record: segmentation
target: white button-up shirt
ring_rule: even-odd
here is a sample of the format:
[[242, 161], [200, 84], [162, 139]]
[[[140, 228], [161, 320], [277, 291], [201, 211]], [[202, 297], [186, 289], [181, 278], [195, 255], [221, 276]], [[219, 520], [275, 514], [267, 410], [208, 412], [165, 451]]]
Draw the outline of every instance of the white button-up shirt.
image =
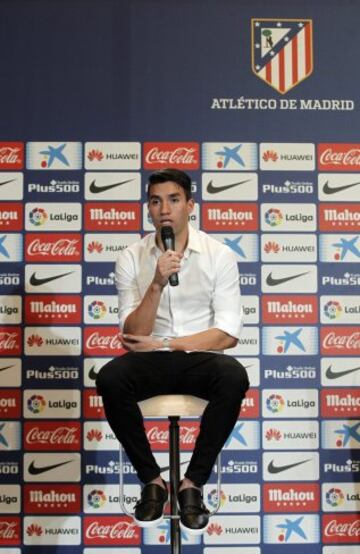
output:
[[[189, 335], [213, 328], [217, 328], [238, 339], [240, 335], [242, 324], [242, 308], [240, 294], [239, 275], [236, 258], [230, 248], [201, 231], [197, 231], [189, 224], [189, 240], [181, 262], [181, 268], [179, 272], [179, 286], [166, 285], [162, 292], [153, 330], [152, 336], [175, 338]], [[154, 277], [158, 258], [162, 253], [155, 241], [155, 233], [152, 233], [122, 251], [116, 261], [115, 279], [118, 292], [120, 328], [123, 328], [126, 318], [140, 303]]]

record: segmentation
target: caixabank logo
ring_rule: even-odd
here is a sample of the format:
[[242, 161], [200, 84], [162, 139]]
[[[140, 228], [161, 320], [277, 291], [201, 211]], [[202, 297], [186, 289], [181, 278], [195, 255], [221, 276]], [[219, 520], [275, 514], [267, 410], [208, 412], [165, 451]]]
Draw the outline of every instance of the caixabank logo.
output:
[[360, 259], [360, 239], [359, 235], [352, 236], [351, 234], [344, 235], [336, 234], [321, 234], [319, 242], [319, 258], [321, 262], [353, 263], [358, 263]]
[[263, 327], [262, 332], [262, 350], [264, 355], [283, 356], [310, 355], [316, 355], [318, 351], [318, 343], [317, 328], [309, 326], [303, 327], [287, 327], [285, 328], [280, 326], [278, 327]]
[[28, 142], [26, 146], [27, 169], [34, 170], [78, 170], [82, 168], [82, 144], [79, 142], [65, 142], [61, 143], [45, 142]]
[[252, 69], [255, 75], [281, 94], [286, 93], [305, 79], [310, 76], [313, 70], [313, 35], [312, 19], [273, 19], [257, 18], [251, 20], [251, 37]]
[[321, 435], [322, 439], [321, 446], [324, 449], [335, 449], [360, 450], [360, 420], [348, 420], [344, 419], [342, 420], [325, 420], [321, 422], [321, 428], [322, 432]]
[[215, 233], [210, 235], [217, 240], [230, 248], [237, 258], [237, 261], [242, 263], [247, 262], [257, 262], [259, 259], [258, 236], [254, 233], [229, 233], [225, 234], [221, 233]]
[[315, 514], [285, 514], [279, 515], [264, 515], [264, 535], [263, 539], [265, 544], [308, 544], [320, 542], [320, 523], [319, 516]]

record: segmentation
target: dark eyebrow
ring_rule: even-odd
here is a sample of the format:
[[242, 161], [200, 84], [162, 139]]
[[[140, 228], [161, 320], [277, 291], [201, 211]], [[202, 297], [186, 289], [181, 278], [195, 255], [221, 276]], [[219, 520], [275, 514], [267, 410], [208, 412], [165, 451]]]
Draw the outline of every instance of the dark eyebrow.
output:
[[[161, 197], [159, 195], [153, 194], [152, 196], [151, 194], [149, 200], [156, 199], [161, 200]], [[176, 192], [177, 193], [173, 193], [169, 194], [169, 197], [172, 198], [179, 197], [180, 195], [180, 193]]]

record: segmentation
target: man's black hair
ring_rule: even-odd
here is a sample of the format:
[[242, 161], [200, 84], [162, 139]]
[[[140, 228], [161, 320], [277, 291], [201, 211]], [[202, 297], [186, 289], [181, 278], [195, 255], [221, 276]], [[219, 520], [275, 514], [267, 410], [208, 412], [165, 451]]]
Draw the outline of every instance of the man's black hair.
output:
[[148, 185], [147, 194], [149, 199], [150, 190], [151, 186], [156, 184], [163, 183], [169, 181], [174, 182], [180, 186], [185, 192], [186, 200], [190, 200], [192, 197], [191, 184], [191, 180], [189, 176], [184, 172], [176, 169], [171, 168], [167, 168], [155, 172], [151, 174], [148, 180]]

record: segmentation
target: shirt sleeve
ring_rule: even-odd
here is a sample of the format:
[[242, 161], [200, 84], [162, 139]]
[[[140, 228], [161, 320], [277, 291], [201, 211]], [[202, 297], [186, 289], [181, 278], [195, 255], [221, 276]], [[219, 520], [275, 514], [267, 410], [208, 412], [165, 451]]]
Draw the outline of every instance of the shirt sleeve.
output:
[[236, 258], [230, 249], [226, 248], [222, 254], [218, 257], [217, 262], [216, 280], [213, 298], [214, 320], [214, 327], [220, 329], [236, 339], [240, 338], [243, 322], [243, 312], [241, 298], [239, 279], [239, 273]]
[[124, 326], [127, 317], [139, 304], [141, 300], [140, 294], [135, 275], [135, 266], [133, 258], [130, 252], [126, 249], [120, 253], [117, 259], [115, 267], [115, 282], [118, 293], [119, 325], [121, 330]]

